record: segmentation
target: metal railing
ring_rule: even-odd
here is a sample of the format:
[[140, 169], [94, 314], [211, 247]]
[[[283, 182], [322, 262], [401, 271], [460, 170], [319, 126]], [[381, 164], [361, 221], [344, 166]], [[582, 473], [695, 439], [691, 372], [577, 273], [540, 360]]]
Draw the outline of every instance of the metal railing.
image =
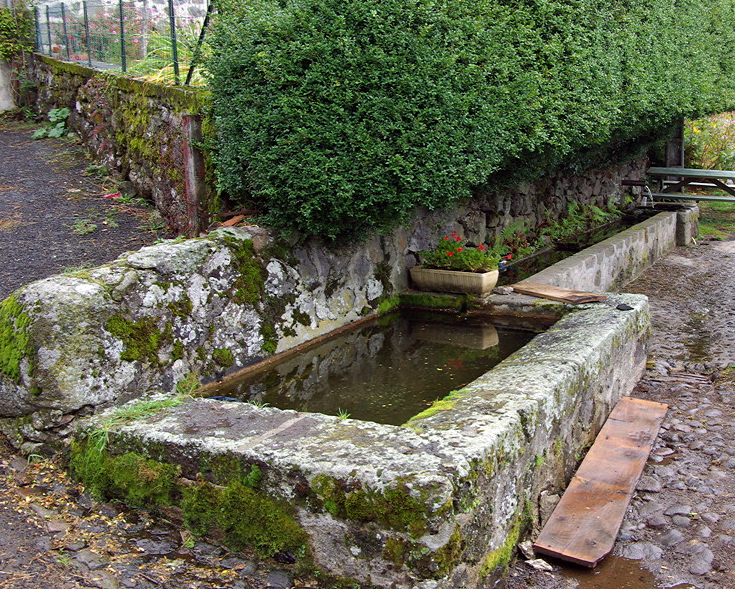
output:
[[206, 50], [205, 34], [213, 8], [209, 0], [191, 0], [184, 2], [180, 0], [79, 0], [36, 6], [36, 50], [62, 60], [75, 61], [100, 69], [120, 69], [128, 75], [161, 82], [180, 83], [183, 76], [187, 85], [204, 83], [200, 71], [203, 55]]

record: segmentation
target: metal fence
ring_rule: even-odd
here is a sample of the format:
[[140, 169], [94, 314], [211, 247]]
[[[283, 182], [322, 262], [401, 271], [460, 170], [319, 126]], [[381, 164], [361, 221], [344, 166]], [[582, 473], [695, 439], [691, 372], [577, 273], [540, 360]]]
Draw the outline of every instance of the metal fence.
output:
[[119, 69], [131, 76], [162, 82], [171, 82], [198, 85], [204, 82], [201, 73], [202, 58], [206, 50], [206, 32], [213, 5], [206, 0], [79, 0], [36, 6], [36, 50], [63, 60], [76, 61], [101, 69]]

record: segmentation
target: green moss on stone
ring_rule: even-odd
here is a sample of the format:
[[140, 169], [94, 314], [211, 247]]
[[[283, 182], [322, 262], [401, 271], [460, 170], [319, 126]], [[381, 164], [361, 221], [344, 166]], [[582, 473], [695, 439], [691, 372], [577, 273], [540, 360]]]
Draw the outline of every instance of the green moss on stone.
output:
[[234, 356], [229, 349], [218, 348], [213, 350], [212, 356], [216, 363], [221, 366], [225, 367], [229, 367], [234, 365], [235, 361]]
[[381, 492], [357, 488], [346, 489], [342, 482], [320, 474], [312, 482], [312, 488], [330, 514], [361, 522], [375, 522], [396, 530], [408, 532], [414, 536], [423, 535], [427, 529], [427, 508], [411, 494], [407, 485], [403, 484], [388, 488]]
[[395, 296], [384, 299], [380, 302], [378, 308], [378, 313], [381, 314], [387, 313], [393, 310], [399, 306], [401, 301], [399, 296]]
[[451, 391], [447, 396], [440, 400], [435, 401], [431, 406], [411, 418], [405, 425], [410, 427], [415, 425], [414, 421], [430, 417], [439, 411], [446, 411], [452, 409], [456, 403], [456, 401], [462, 397], [465, 390], [460, 390], [458, 391]]
[[165, 464], [132, 452], [112, 457], [106, 449], [107, 432], [99, 429], [94, 435], [81, 442], [72, 442], [69, 467], [72, 475], [83, 482], [94, 496], [106, 499], [117, 498], [134, 507], [146, 507], [172, 504], [175, 494], [177, 477], [181, 474], [179, 465]]
[[269, 354], [275, 353], [278, 341], [277, 334], [274, 326], [265, 322], [261, 327], [259, 331], [264, 340], [264, 344], [262, 346], [263, 351]]
[[227, 236], [226, 241], [232, 252], [237, 266], [238, 275], [233, 286], [233, 298], [236, 303], [254, 305], [260, 301], [264, 292], [264, 284], [267, 277], [267, 272], [255, 254], [252, 240], [241, 240]]
[[190, 315], [193, 309], [192, 302], [188, 298], [182, 300], [176, 301], [169, 303], [168, 307], [174, 317], [186, 318]]
[[519, 540], [522, 527], [522, 522], [520, 518], [514, 525], [504, 543], [497, 549], [490, 552], [485, 558], [479, 573], [481, 577], [487, 577], [497, 572], [498, 569], [505, 568], [510, 561], [513, 555], [515, 547]]
[[240, 482], [234, 482], [223, 488], [217, 488], [209, 483], [205, 483], [184, 489], [181, 506], [183, 511], [186, 525], [199, 536], [208, 533], [215, 528], [221, 530], [226, 544], [234, 549], [253, 547], [261, 557], [267, 557], [285, 550], [297, 551], [307, 545], [307, 536], [296, 522], [291, 513], [291, 508], [284, 502], [267, 496]]
[[419, 308], [442, 309], [448, 309], [460, 312], [465, 311], [467, 307], [467, 295], [456, 295], [433, 293], [429, 293], [407, 292], [400, 295], [400, 302], [401, 306]]
[[184, 358], [184, 347], [182, 342], [177, 340], [173, 345], [172, 356], [172, 360], [175, 361]]
[[24, 358], [33, 354], [34, 350], [28, 330], [30, 323], [30, 317], [24, 310], [23, 305], [12, 295], [0, 303], [0, 372], [18, 384], [21, 376], [20, 367], [21, 362]]
[[120, 359], [127, 361], [137, 361], [155, 363], [159, 361], [157, 355], [162, 343], [163, 335], [158, 329], [154, 318], [146, 317], [142, 318], [136, 322], [126, 319], [121, 315], [114, 315], [105, 323], [105, 328], [109, 333], [123, 342], [124, 348]]

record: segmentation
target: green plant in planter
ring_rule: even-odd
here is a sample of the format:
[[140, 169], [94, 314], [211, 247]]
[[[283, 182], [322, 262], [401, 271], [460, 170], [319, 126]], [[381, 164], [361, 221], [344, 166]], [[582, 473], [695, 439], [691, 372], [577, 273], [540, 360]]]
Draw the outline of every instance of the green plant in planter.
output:
[[59, 109], [53, 109], [49, 110], [48, 115], [49, 121], [48, 125], [35, 131], [30, 138], [35, 139], [39, 139], [47, 137], [54, 138], [59, 138], [66, 134], [68, 130], [67, 125], [67, 120], [70, 115], [70, 111], [67, 107]]
[[470, 272], [485, 272], [497, 269], [501, 257], [499, 252], [494, 248], [489, 248], [482, 244], [476, 247], [467, 246], [465, 240], [455, 231], [451, 236], [447, 235], [439, 241], [438, 245], [433, 249], [419, 252], [423, 265], [428, 268], [452, 270]]

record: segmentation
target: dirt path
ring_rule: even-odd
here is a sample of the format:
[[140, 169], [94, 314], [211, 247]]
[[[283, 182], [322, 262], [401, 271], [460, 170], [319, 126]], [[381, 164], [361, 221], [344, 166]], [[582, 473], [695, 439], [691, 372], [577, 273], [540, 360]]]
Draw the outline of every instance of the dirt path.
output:
[[129, 201], [101, 197], [118, 191], [114, 183], [105, 180], [73, 140], [30, 140], [31, 128], [25, 124], [0, 122], [0, 301], [22, 285], [74, 267], [95, 266], [112, 260], [125, 251], [138, 249], [155, 241], [162, 227], [152, 215], [152, 209]]

